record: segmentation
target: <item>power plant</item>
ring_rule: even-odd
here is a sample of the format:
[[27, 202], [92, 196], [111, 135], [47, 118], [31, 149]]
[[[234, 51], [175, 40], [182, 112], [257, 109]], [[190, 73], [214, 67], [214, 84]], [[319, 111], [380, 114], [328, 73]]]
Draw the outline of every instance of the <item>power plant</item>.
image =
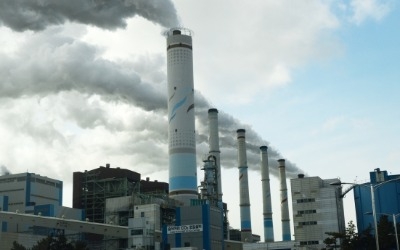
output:
[[[237, 167], [239, 171], [239, 204], [232, 204], [240, 207], [240, 230], [229, 227], [228, 206], [223, 199], [221, 167], [221, 158], [224, 154], [220, 150], [219, 139], [218, 109], [212, 108], [208, 109], [209, 135], [209, 151], [202, 161], [202, 168], [204, 174], [202, 180], [197, 181], [195, 115], [194, 94], [192, 38], [191, 31], [184, 28], [172, 28], [166, 32], [168, 99], [168, 125], [169, 183], [141, 179], [140, 174], [127, 169], [111, 168], [109, 164], [94, 170], [73, 173], [74, 182], [73, 191], [74, 220], [62, 221], [58, 219], [46, 220], [41, 219], [36, 222], [38, 227], [52, 227], [67, 233], [67, 228], [77, 230], [81, 238], [89, 242], [102, 242], [99, 246], [91, 245], [93, 249], [161, 249], [165, 250], [174, 249], [236, 250], [249, 249], [300, 249], [296, 242], [291, 240], [288, 190], [286, 182], [285, 159], [279, 159], [277, 163], [279, 175], [282, 234], [282, 241], [275, 242], [270, 180], [270, 171], [273, 167], [268, 162], [268, 146], [260, 146], [260, 161], [262, 190], [251, 190], [249, 186], [246, 139], [246, 129], [236, 129], [237, 149]], [[263, 208], [264, 243], [257, 243], [260, 236], [253, 234], [251, 219], [250, 191], [261, 192]], [[29, 198], [31, 213], [28, 217], [14, 214], [0, 212], [0, 222], [3, 221], [3, 232], [8, 232], [4, 223], [12, 223], [17, 220], [26, 225], [35, 221], [35, 216], [45, 215], [34, 211], [45, 211], [43, 207], [39, 210], [40, 199]], [[2, 190], [11, 190], [16, 186], [10, 181], [18, 178], [4, 177], [5, 181], [0, 178], [0, 210], [7, 211], [9, 198], [4, 196]], [[300, 234], [300, 226], [306, 225], [313, 230], [318, 230], [305, 219], [300, 221], [300, 215], [311, 213], [313, 208], [306, 211], [299, 210], [298, 221], [305, 224], [294, 225]], [[321, 239], [304, 237], [301, 245], [323, 244]], [[46, 216], [59, 217], [53, 210], [66, 211], [59, 203], [54, 210], [53, 203]], [[341, 188], [328, 189], [333, 194], [341, 193]], [[38, 228], [26, 227], [30, 233], [39, 232]], [[304, 195], [292, 190], [292, 194], [299, 196]], [[50, 179], [41, 184], [49, 186]], [[293, 182], [297, 185], [305, 179]], [[46, 193], [45, 186], [39, 186]], [[341, 205], [337, 211], [344, 210]], [[91, 232], [102, 236], [93, 236]], [[343, 223], [339, 223], [341, 231]]]

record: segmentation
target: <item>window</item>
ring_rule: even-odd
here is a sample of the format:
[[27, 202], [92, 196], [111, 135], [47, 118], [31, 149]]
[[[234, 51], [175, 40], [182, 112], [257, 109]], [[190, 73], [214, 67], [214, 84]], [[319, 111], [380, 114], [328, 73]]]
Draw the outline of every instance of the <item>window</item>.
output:
[[308, 221], [304, 222], [299, 222], [298, 224], [299, 226], [312, 225], [316, 225], [317, 223], [317, 221]]
[[134, 235], [143, 235], [143, 229], [132, 229], [131, 232], [132, 237]]
[[315, 198], [308, 198], [304, 199], [297, 199], [297, 203], [302, 203], [315, 202]]
[[311, 214], [316, 213], [316, 210], [300, 210], [296, 213], [300, 215], [307, 214]]
[[320, 243], [317, 241], [302, 241], [301, 240], [300, 245], [316, 245]]

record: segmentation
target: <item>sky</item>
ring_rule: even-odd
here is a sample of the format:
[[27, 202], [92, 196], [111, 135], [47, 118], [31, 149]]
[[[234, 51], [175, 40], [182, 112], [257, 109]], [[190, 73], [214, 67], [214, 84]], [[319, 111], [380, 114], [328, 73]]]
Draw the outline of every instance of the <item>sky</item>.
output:
[[[251, 211], [253, 232], [263, 237], [259, 146], [268, 145], [275, 235], [276, 240], [281, 240], [278, 169], [277, 159], [287, 160], [287, 182], [290, 191], [290, 179], [301, 173], [326, 179], [339, 178], [344, 182], [367, 182], [371, 171], [378, 167], [390, 174], [399, 174], [400, 150], [398, 129], [400, 125], [399, 97], [400, 93], [400, 4], [394, 0], [311, 0], [291, 1], [255, 0], [251, 1], [169, 0], [69, 1], [65, 3], [46, 0], [2, 0], [0, 6], [0, 174], [29, 172], [64, 181], [64, 205], [72, 207], [72, 173], [96, 168], [110, 162], [111, 167], [127, 168], [153, 180], [168, 181], [166, 46], [165, 31], [172, 27], [185, 27], [193, 31], [193, 43], [198, 181], [202, 179], [202, 159], [208, 152], [208, 131], [207, 110], [214, 107], [219, 110], [223, 198], [228, 204], [230, 226], [240, 228], [238, 187], [236, 139], [236, 129], [246, 129]], [[350, 193], [344, 198], [347, 221], [355, 219], [354, 204]]]

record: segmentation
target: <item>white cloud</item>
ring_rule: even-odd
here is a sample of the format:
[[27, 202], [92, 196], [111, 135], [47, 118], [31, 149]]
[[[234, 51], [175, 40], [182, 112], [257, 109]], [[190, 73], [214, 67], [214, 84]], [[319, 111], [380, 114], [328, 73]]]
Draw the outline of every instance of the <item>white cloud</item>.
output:
[[383, 18], [390, 12], [392, 5], [392, 1], [390, 0], [352, 0], [350, 4], [351, 8], [353, 12], [353, 15], [350, 20], [359, 25], [368, 19], [372, 19], [378, 21], [379, 21]]
[[[310, 60], [332, 58], [340, 47], [330, 35], [339, 27], [340, 22], [331, 10], [329, 2], [319, 1], [235, 1], [235, 5], [230, 1], [190, 1], [180, 0], [175, 2], [178, 11], [185, 22], [183, 24], [195, 31], [194, 42], [195, 64], [196, 70], [195, 74], [196, 88], [203, 92], [207, 92], [211, 100], [232, 104], [238, 100], [242, 103], [250, 102], [254, 99], [269, 93], [271, 88], [283, 86], [277, 83], [287, 83], [291, 81], [290, 73], [293, 68], [302, 65]], [[220, 93], [225, 93], [221, 97]]]

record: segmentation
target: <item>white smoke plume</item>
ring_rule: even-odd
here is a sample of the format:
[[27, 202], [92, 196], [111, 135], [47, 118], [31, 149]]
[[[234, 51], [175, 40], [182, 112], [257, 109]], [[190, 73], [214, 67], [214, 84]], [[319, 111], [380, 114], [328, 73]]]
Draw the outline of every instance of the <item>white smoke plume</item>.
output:
[[75, 0], [62, 1], [42, 0], [2, 0], [0, 3], [0, 22], [14, 30], [18, 31], [33, 30], [37, 31], [46, 29], [49, 26], [63, 24], [67, 22], [75, 22], [112, 30], [118, 28], [124, 28], [126, 25], [126, 19], [138, 15], [143, 17], [164, 27], [174, 27], [178, 25], [178, 20], [173, 3], [169, 0], [89, 0], [85, 1]]
[[[135, 128], [129, 127], [122, 122], [110, 119], [100, 105], [79, 99], [68, 104], [64, 116], [73, 121], [82, 129], [104, 126], [108, 131], [129, 131], [135, 129], [146, 133], [138, 133], [142, 140], [143, 145], [137, 142], [137, 138], [129, 138], [125, 145], [115, 149], [128, 155], [135, 151], [145, 154], [150, 152], [145, 150], [147, 144], [157, 145], [160, 159], [143, 156], [143, 161], [151, 159], [153, 165], [164, 168], [167, 162], [167, 109], [165, 62], [165, 57], [161, 56], [148, 63], [151, 69], [146, 72], [147, 76], [143, 77], [143, 72], [135, 71], [137, 65], [128, 62], [120, 64], [100, 57], [101, 49], [62, 34], [63, 28], [59, 25], [68, 22], [87, 24], [106, 29], [122, 28], [126, 26], [126, 19], [138, 15], [164, 27], [177, 27], [178, 19], [173, 3], [168, 0], [118, 0], [114, 1], [96, 0], [83, 1], [73, 0], [68, 2], [44, 0], [24, 0], [18, 1], [6, 0], [0, 2], [0, 23], [16, 31], [32, 30], [36, 32], [16, 50], [12, 57], [1, 53], [0, 72], [2, 79], [0, 83], [0, 99], [17, 99], [27, 97], [35, 97], [40, 98], [59, 95], [75, 97], [75, 92], [88, 97], [99, 96], [105, 103], [121, 103], [138, 108], [150, 115], [135, 124]], [[249, 126], [242, 123], [229, 114], [219, 111], [219, 121], [222, 167], [229, 168], [237, 167], [236, 129], [245, 128], [248, 154], [248, 164], [251, 169], [260, 170], [260, 146], [265, 145], [269, 146], [269, 157], [271, 173], [278, 176], [276, 160], [283, 157], [264, 140]], [[208, 125], [207, 112], [209, 108], [214, 108], [201, 93], [196, 92], [195, 102], [198, 149], [198, 158], [201, 159], [208, 150]], [[56, 140], [62, 145], [68, 145], [69, 141], [54, 126], [49, 120], [39, 128], [33, 124], [27, 123], [21, 128], [21, 132], [34, 135], [41, 141], [51, 144]], [[301, 172], [292, 162], [286, 161], [287, 176], [294, 176]], [[20, 123], [19, 118], [14, 118]]]
[[7, 167], [3, 165], [2, 165], [0, 165], [0, 176], [3, 175], [8, 175], [12, 173], [7, 169]]
[[[21, 48], [12, 58], [3, 54], [0, 64], [0, 74], [4, 77], [0, 84], [0, 98], [10, 98], [15, 99], [28, 96], [43, 97], [62, 93], [77, 92], [89, 96], [97, 95], [107, 102], [125, 103], [155, 114], [160, 118], [158, 123], [153, 118], [143, 125], [141, 129], [146, 129], [146, 136], [154, 136], [157, 141], [166, 148], [168, 144], [166, 119], [161, 119], [167, 115], [166, 76], [160, 72], [164, 62], [152, 61], [153, 67], [152, 72], [158, 75], [158, 82], [145, 82], [138, 73], [133, 70], [134, 65], [119, 64], [98, 57], [98, 49], [88, 44], [57, 34], [56, 29], [51, 29], [36, 34], [28, 41]], [[249, 168], [259, 170], [260, 155], [259, 146], [270, 144], [261, 138], [251, 127], [242, 123], [230, 115], [219, 111], [219, 121], [222, 165], [226, 168], [237, 167], [236, 138], [236, 130], [240, 128], [246, 129], [246, 136]], [[86, 103], [77, 103], [70, 106], [67, 115], [70, 119], [74, 119], [78, 126], [85, 128], [93, 128], [101, 125], [110, 130], [128, 130], [132, 129], [122, 125], [117, 121], [111, 121], [99, 107], [88, 107]], [[208, 125], [207, 112], [209, 108], [213, 108], [201, 93], [197, 92], [195, 96], [196, 113], [197, 139], [199, 145], [208, 144]], [[269, 154], [271, 173], [277, 175], [275, 168], [277, 159], [283, 158], [277, 151], [270, 147]], [[300, 172], [295, 165], [287, 161], [287, 176], [294, 176]], [[27, 125], [24, 130], [44, 135]], [[53, 134], [45, 133], [46, 137], [60, 136], [55, 130]], [[207, 151], [198, 150], [200, 160]], [[134, 149], [129, 147], [120, 150], [127, 151]], [[167, 158], [167, 154], [159, 156]], [[28, 49], [34, 46], [35, 50]]]

